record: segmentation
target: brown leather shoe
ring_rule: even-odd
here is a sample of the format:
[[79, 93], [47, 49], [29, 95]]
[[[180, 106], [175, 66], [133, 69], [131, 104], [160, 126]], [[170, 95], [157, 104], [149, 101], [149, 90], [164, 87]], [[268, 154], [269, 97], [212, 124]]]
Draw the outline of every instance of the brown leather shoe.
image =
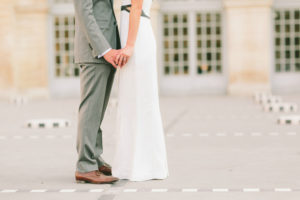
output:
[[97, 170], [95, 171], [93, 171], [85, 173], [81, 173], [76, 171], [75, 176], [76, 181], [79, 183], [88, 183], [99, 184], [112, 183], [118, 180], [118, 178], [110, 176], [107, 176]]
[[111, 167], [105, 165], [101, 165], [103, 166], [99, 167], [99, 171], [108, 176], [111, 176], [112, 174], [112, 172]]

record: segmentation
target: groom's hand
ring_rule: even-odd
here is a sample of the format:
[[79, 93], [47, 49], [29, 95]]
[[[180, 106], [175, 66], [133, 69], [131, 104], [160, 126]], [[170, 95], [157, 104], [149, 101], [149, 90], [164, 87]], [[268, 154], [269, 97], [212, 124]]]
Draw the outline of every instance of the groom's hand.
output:
[[106, 61], [113, 65], [113, 67], [117, 68], [118, 67], [116, 63], [115, 64], [115, 59], [118, 54], [119, 54], [119, 50], [112, 49], [103, 56]]
[[128, 61], [133, 54], [134, 50], [134, 47], [129, 45], [126, 45], [125, 48], [121, 49], [119, 54], [116, 57], [115, 62], [118, 66], [123, 67]]

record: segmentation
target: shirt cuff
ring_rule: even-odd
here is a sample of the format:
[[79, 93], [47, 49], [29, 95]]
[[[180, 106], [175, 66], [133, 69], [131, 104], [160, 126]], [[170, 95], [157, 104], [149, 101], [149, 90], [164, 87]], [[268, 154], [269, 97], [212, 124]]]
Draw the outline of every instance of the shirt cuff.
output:
[[97, 56], [98, 60], [99, 59], [102, 57], [111, 50], [113, 49], [111, 48], [108, 49], [103, 53]]

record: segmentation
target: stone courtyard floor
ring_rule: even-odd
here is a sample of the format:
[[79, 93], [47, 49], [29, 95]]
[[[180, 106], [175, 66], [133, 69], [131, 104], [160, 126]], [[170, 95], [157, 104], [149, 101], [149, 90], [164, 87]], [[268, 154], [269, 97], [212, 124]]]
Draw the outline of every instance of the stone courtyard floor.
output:
[[[276, 123], [278, 117], [286, 114], [282, 113], [267, 113], [263, 111], [261, 105], [255, 103], [251, 97], [215, 96], [191, 96], [189, 97], [161, 97], [161, 108], [166, 136], [168, 159], [170, 175], [168, 179], [142, 182], [131, 182], [123, 180], [111, 185], [77, 184], [74, 179], [75, 162], [77, 157], [75, 148], [77, 111], [79, 99], [62, 99], [38, 101], [30, 101], [26, 104], [20, 106], [4, 101], [0, 101], [0, 200], [38, 200], [58, 199], [87, 200], [91, 199], [100, 200], [234, 200], [300, 200], [300, 125], [280, 125]], [[104, 152], [103, 156], [108, 163], [112, 162], [116, 138], [114, 131], [114, 126], [116, 113], [114, 103], [109, 106], [103, 125], [104, 135]], [[32, 119], [50, 119], [59, 118], [71, 120], [71, 126], [63, 128], [28, 128], [24, 126], [25, 122]], [[300, 103], [300, 96], [283, 96], [284, 101]]]

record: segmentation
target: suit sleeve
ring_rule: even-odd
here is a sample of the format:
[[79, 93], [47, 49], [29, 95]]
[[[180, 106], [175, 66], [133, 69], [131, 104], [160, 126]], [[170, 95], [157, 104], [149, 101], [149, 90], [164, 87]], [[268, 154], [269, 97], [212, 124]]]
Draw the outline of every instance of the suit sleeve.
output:
[[97, 58], [98, 55], [101, 55], [109, 49], [111, 48], [110, 44], [108, 43], [96, 21], [93, 12], [93, 1], [91, 0], [74, 0], [75, 11], [79, 25], [79, 26], [83, 31], [86, 37], [92, 48], [93, 53], [92, 51], [94, 57]]

